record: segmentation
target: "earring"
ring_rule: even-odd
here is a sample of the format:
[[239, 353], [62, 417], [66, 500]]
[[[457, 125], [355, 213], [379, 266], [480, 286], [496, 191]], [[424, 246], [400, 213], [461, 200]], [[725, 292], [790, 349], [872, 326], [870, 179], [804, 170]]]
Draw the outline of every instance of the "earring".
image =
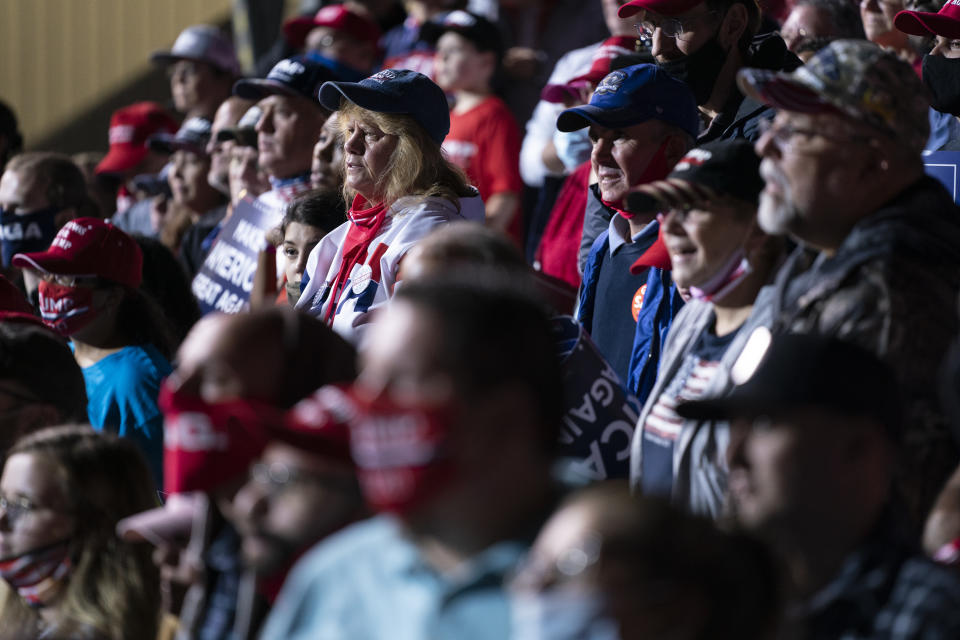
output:
[[889, 168], [889, 164], [887, 160], [883, 158], [880, 163], [880, 167], [882, 171], [887, 171]]

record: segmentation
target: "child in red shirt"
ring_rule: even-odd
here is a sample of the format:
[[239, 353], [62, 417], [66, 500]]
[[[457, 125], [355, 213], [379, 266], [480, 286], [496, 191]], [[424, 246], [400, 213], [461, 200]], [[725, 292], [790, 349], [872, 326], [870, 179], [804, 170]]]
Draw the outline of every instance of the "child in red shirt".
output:
[[505, 231], [521, 246], [522, 226], [520, 211], [520, 196], [522, 185], [519, 169], [521, 138], [520, 130], [506, 104], [492, 93], [491, 80], [500, 61], [502, 44], [498, 28], [483, 17], [464, 11], [453, 11], [432, 29], [438, 41], [434, 68], [437, 84], [455, 98], [450, 117], [450, 131], [443, 143], [443, 148], [451, 161], [463, 168], [485, 202], [486, 222], [488, 226]]

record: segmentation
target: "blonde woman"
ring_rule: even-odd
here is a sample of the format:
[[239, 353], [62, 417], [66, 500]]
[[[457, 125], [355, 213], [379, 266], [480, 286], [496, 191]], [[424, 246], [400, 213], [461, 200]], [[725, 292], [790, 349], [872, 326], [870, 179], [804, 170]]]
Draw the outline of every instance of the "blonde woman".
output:
[[326, 236], [311, 253], [302, 282], [302, 292], [298, 307], [322, 318], [345, 338], [357, 344], [374, 311], [392, 296], [401, 259], [416, 242], [439, 225], [459, 219], [484, 220], [484, 205], [476, 190], [469, 185], [464, 174], [444, 157], [440, 146], [449, 129], [449, 112], [444, 92], [424, 75], [412, 71], [386, 69], [358, 83], [327, 82], [320, 88], [319, 101], [329, 109], [338, 111], [338, 122], [344, 136], [344, 197], [349, 206], [348, 221]]
[[0, 478], [0, 576], [6, 584], [0, 593], [0, 639], [18, 638], [117, 640], [150, 639], [156, 636], [159, 617], [159, 578], [147, 547], [125, 544], [113, 533], [118, 519], [154, 507], [156, 500], [150, 473], [140, 452], [130, 440], [97, 432], [85, 425], [47, 428], [22, 438], [10, 450]]

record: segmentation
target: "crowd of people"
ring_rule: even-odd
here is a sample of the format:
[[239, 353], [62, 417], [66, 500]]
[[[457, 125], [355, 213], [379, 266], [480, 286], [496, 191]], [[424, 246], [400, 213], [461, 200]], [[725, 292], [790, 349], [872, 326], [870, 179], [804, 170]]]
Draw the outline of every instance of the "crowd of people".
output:
[[229, 36], [213, 25], [191, 25], [150, 61], [169, 72], [170, 101], [140, 101], [113, 112], [104, 151], [70, 155], [28, 148], [12, 110], [0, 104], [0, 640], [287, 639], [359, 640], [960, 639], [960, 209], [944, 185], [925, 171], [924, 155], [960, 145], [960, 4], [955, 0], [785, 0], [351, 0], [324, 3], [282, 25], [276, 45], [244, 75]]

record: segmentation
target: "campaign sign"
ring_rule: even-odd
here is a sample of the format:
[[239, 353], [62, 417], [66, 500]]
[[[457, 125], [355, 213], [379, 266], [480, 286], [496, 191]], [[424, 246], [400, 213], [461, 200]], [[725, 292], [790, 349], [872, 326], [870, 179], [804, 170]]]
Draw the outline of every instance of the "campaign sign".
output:
[[221, 230], [202, 266], [192, 282], [192, 290], [203, 314], [211, 312], [238, 313], [248, 307], [257, 266], [259, 252], [266, 247], [265, 233], [282, 222], [277, 212], [253, 200], [245, 199], [239, 202]]
[[936, 151], [938, 152], [925, 153], [923, 157], [926, 173], [944, 184], [956, 203], [960, 204], [960, 151]]
[[568, 471], [588, 481], [628, 477], [630, 446], [640, 410], [637, 400], [630, 394], [626, 393], [619, 377], [600, 353], [589, 336], [575, 319], [569, 316], [557, 316], [552, 320], [554, 337], [563, 377], [565, 410], [561, 432], [559, 454], [568, 464]]

